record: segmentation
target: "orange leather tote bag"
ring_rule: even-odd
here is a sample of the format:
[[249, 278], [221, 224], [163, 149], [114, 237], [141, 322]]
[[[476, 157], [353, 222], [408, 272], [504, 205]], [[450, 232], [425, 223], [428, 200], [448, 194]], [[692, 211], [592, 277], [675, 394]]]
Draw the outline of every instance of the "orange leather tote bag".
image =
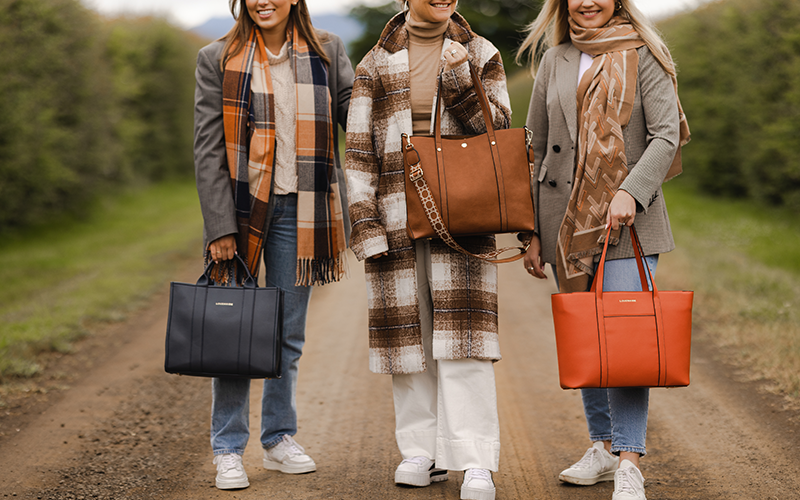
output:
[[[603, 280], [608, 244], [608, 235], [590, 292], [560, 293], [552, 294], [552, 308], [555, 328], [560, 384], [563, 389], [623, 387], [676, 387], [689, 385], [693, 291], [659, 291], [642, 257], [643, 252], [635, 230], [632, 225], [630, 229], [643, 291], [603, 292]], [[647, 276], [651, 276], [652, 292], [648, 288]]]
[[441, 77], [435, 109], [434, 135], [409, 136], [402, 133], [407, 217], [407, 231], [411, 239], [440, 238], [457, 251], [493, 262], [508, 262], [521, 258], [527, 248], [520, 248], [520, 255], [507, 259], [498, 259], [499, 254], [514, 247], [475, 256], [455, 243], [454, 237], [508, 233], [532, 232], [535, 226], [534, 207], [531, 185], [533, 173], [533, 155], [530, 132], [525, 128], [495, 130], [488, 101], [480, 80], [474, 68], [470, 65], [471, 79], [480, 104], [487, 133], [470, 136], [441, 136]]

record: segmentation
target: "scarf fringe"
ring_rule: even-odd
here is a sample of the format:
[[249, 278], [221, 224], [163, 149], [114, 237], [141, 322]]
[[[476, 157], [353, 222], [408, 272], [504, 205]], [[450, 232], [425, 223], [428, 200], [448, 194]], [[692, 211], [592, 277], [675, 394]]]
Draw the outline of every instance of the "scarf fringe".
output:
[[345, 277], [349, 277], [348, 259], [344, 250], [335, 257], [325, 258], [302, 258], [297, 260], [297, 279], [296, 286], [321, 286], [330, 283], [339, 281]]

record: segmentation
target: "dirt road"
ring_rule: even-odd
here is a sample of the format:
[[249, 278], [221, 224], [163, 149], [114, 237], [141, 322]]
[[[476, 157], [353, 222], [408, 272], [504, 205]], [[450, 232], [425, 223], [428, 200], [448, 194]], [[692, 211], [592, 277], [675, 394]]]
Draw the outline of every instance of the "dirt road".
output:
[[[216, 489], [208, 439], [210, 388], [209, 380], [168, 375], [163, 372], [163, 341], [167, 302], [166, 288], [139, 314], [82, 344], [76, 354], [57, 363], [52, 380], [41, 383], [43, 393], [21, 399], [0, 410], [0, 498], [43, 499], [283, 499], [458, 499], [462, 473], [451, 473], [450, 480], [421, 490], [394, 486], [393, 471], [400, 458], [394, 442], [390, 378], [367, 371], [366, 300], [362, 266], [352, 258], [350, 281], [314, 290], [297, 395], [300, 428], [297, 438], [318, 463], [318, 472], [295, 477], [261, 469], [257, 435], [260, 382], [253, 382], [251, 409], [251, 442], [243, 459], [252, 485], [245, 490], [223, 492]], [[782, 409], [780, 400], [759, 390], [757, 384], [738, 381], [734, 371], [717, 360], [698, 333], [690, 388], [652, 391], [647, 457], [642, 461], [648, 499], [800, 499], [800, 416]], [[495, 476], [498, 500], [535, 499], [611, 499], [612, 484], [575, 488], [557, 482], [558, 472], [579, 458], [589, 445], [578, 392], [559, 389], [549, 302], [553, 282], [538, 282], [521, 273], [521, 265], [500, 266], [500, 323], [503, 360], [496, 364], [502, 441], [501, 470]], [[194, 281], [201, 271], [193, 265], [176, 274], [176, 281]]]

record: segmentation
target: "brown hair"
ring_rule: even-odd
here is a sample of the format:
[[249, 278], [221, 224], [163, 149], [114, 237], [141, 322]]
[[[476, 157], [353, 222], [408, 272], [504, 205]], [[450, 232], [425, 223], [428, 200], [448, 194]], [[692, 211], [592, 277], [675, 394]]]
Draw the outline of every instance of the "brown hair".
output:
[[[549, 48], [570, 41], [569, 14], [566, 0], [545, 0], [539, 15], [526, 29], [527, 35], [519, 49], [516, 58], [518, 64], [522, 64], [525, 52], [529, 53], [529, 60], [534, 77], [545, 51]], [[666, 45], [655, 27], [634, 4], [632, 0], [616, 0], [617, 4], [621, 6], [617, 14], [631, 23], [662, 67], [670, 76], [675, 76], [676, 72], [675, 67]]]
[[[248, 39], [255, 24], [247, 12], [246, 0], [229, 0], [229, 7], [236, 22], [229, 32], [219, 40], [225, 41], [220, 66], [223, 71], [228, 60], [242, 51]], [[299, 0], [296, 5], [292, 5], [289, 17], [289, 22], [307, 42], [310, 48], [322, 58], [328, 66], [332, 63], [325, 52], [322, 45], [327, 39], [321, 38], [313, 26], [305, 0]]]

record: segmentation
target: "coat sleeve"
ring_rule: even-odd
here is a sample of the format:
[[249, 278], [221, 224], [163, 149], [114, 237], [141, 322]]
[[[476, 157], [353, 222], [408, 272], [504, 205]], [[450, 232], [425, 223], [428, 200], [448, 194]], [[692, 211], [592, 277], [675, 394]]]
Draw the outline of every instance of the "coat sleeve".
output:
[[340, 125], [346, 130], [350, 102], [352, 93], [354, 77], [354, 72], [351, 61], [347, 55], [343, 42], [339, 38], [337, 46], [337, 57], [336, 62], [338, 69], [338, 120]]
[[[505, 72], [499, 51], [487, 41], [479, 38], [469, 43], [470, 63], [479, 65], [475, 68], [483, 85], [492, 114], [492, 123], [496, 129], [508, 129], [511, 124], [511, 112]], [[468, 65], [466, 63], [442, 73], [443, 98], [446, 110], [462, 123], [468, 133], [477, 134], [487, 132], [478, 96], [475, 92]]]
[[679, 147], [679, 112], [672, 79], [663, 69], [648, 49], [640, 50], [639, 77], [642, 104], [647, 131], [647, 147], [639, 160], [629, 173], [619, 188], [631, 194], [642, 208], [647, 211], [651, 198], [661, 185], [670, 167]]
[[381, 218], [377, 198], [381, 167], [375, 144], [373, 116], [373, 94], [375, 83], [374, 78], [368, 68], [371, 55], [369, 53], [357, 68], [354, 81], [347, 125], [347, 144], [345, 158], [345, 167], [348, 186], [348, 199], [352, 229], [350, 241], [351, 248], [358, 259], [362, 260], [388, 251], [388, 242], [387, 233]]
[[237, 228], [230, 176], [227, 162], [223, 131], [222, 96], [222, 72], [214, 50], [209, 46], [199, 52], [197, 60], [194, 117], [194, 155], [196, 182], [204, 223], [206, 243], [213, 241], [225, 235], [238, 233]]
[[535, 233], [539, 234], [539, 180], [544, 159], [547, 149], [549, 119], [547, 111], [547, 97], [551, 57], [547, 54], [543, 59], [535, 78], [526, 121], [526, 126], [532, 131], [532, 146], [534, 154], [534, 174], [531, 187], [534, 201], [535, 221]]

